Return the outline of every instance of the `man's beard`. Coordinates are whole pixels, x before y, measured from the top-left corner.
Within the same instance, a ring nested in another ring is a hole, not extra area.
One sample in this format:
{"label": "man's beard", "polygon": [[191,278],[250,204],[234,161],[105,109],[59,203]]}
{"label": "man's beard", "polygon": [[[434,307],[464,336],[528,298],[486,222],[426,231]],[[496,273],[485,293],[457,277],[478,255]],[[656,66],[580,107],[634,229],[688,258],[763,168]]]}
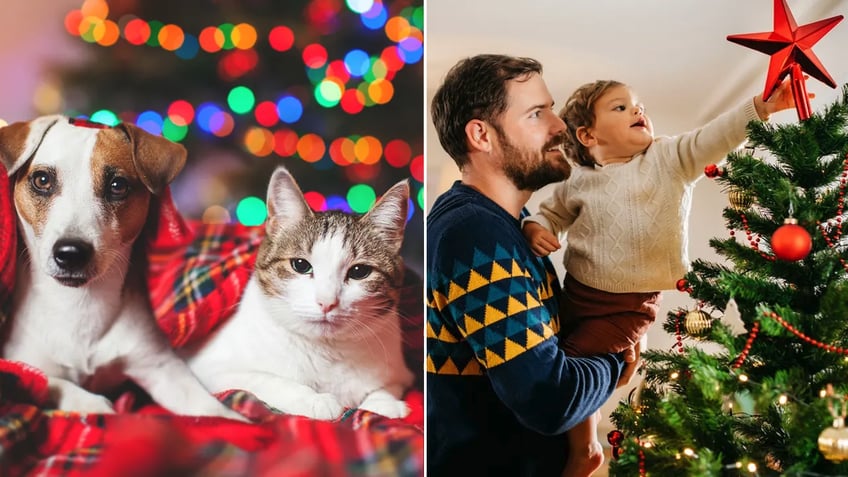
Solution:
{"label": "man's beard", "polygon": [[564,180],[569,177],[571,170],[570,166],[563,156],[562,161],[551,161],[546,158],[546,151],[563,143],[561,138],[554,138],[540,151],[535,152],[521,149],[512,144],[505,136],[501,135],[500,140],[503,156],[503,169],[505,174],[519,190],[536,191],[549,184]]}

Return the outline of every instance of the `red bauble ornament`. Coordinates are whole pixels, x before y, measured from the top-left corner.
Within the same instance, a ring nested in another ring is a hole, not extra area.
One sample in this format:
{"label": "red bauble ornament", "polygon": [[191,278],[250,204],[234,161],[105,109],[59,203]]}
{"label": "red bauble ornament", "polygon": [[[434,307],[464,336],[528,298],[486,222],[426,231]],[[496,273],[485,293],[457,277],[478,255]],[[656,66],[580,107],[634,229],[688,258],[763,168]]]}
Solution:
{"label": "red bauble ornament", "polygon": [[842,20],[843,16],[839,15],[798,27],[791,11],[784,0],[774,0],[774,14],[773,31],[769,32],[729,35],[728,41],[771,55],[763,97],[764,100],[768,99],[787,74],[791,76],[792,90],[796,105],[796,110],[800,120],[808,119],[810,114],[810,106],[804,83],[803,72],[836,89],[836,84],[812,50],[812,46],[816,43],[838,23]]}
{"label": "red bauble ornament", "polygon": [[797,220],[792,218],[787,218],[782,226],[777,229],[772,236],[771,241],[771,248],[777,258],[788,261],[795,261],[803,259],[810,253],[812,245],[811,236],[805,229],[797,224]]}
{"label": "red bauble ornament", "polygon": [[622,431],[618,430],[612,430],[607,434],[608,443],[614,446],[620,446],[624,439],[624,435]]}
{"label": "red bauble ornament", "polygon": [[680,279],[676,282],[676,287],[678,291],[685,292],[689,291],[688,281],[684,278]]}
{"label": "red bauble ornament", "polygon": [[715,164],[710,164],[706,166],[705,167],[704,172],[707,177],[710,178],[714,178],[721,175],[722,172],[720,168]]}
{"label": "red bauble ornament", "polygon": [[614,459],[618,459],[620,457],[621,449],[621,445],[624,439],[624,434],[619,430],[613,430],[608,433],[607,438],[609,444],[611,445],[612,455]]}

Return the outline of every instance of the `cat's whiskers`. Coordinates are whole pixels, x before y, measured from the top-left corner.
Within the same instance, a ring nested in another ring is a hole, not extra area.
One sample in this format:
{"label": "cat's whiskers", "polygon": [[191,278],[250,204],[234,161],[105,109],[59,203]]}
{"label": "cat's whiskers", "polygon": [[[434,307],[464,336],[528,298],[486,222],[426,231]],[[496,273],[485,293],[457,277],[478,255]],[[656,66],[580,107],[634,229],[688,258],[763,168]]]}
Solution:
{"label": "cat's whiskers", "polygon": [[[352,328],[352,332],[362,337],[359,341],[365,341],[369,338],[379,338],[379,331],[372,328],[371,324],[378,324],[384,327],[390,324],[383,320],[379,320],[379,316],[369,316],[366,320],[360,319],[354,319],[350,322],[357,325]],[[384,360],[388,358],[389,354],[384,342],[379,339],[374,339],[373,342],[379,344]],[[368,331],[372,334],[369,336],[365,335],[362,331]]]}

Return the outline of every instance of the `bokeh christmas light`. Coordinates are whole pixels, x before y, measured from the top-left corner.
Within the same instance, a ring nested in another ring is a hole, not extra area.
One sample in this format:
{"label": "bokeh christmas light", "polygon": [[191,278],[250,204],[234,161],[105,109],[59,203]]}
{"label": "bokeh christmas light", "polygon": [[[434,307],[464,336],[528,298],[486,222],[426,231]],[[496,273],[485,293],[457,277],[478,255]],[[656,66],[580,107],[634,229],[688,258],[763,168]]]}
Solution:
{"label": "bokeh christmas light", "polygon": [[[396,180],[411,179],[410,221],[423,224],[423,101],[414,102],[423,95],[423,6],[421,1],[339,0],[312,0],[283,5],[261,1],[236,13],[210,5],[179,6],[184,16],[148,3],[87,0],[64,17],[66,32],[91,46],[109,61],[104,67],[119,69],[145,96],[134,102],[105,90],[85,91],[85,74],[95,81],[104,74],[96,63],[73,73],[75,85],[47,85],[41,94],[44,107],[110,125],[124,121],[133,122],[149,132],[187,145],[190,161],[204,162],[203,154],[217,147],[236,151],[246,171],[183,185],[196,191],[193,197],[211,201],[195,214],[207,222],[239,221],[250,226],[265,220],[264,184],[272,164],[285,164],[299,178],[310,206],[316,210],[334,209],[362,213]],[[173,88],[152,90],[138,76],[141,62],[148,62],[143,73],[154,77],[172,71]],[[235,181],[249,174],[250,187]]]}

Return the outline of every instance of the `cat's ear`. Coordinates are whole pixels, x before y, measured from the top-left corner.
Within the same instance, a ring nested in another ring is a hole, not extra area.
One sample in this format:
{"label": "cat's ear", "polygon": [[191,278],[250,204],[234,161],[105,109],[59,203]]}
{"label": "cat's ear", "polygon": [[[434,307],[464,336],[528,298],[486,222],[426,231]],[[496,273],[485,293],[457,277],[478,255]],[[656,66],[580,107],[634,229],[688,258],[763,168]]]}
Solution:
{"label": "cat's ear", "polygon": [[402,180],[390,188],[375,204],[365,216],[389,242],[399,249],[402,243],[408,210],[408,201],[410,189],[408,180]]}
{"label": "cat's ear", "polygon": [[301,190],[292,176],[285,167],[279,166],[273,173],[269,183],[267,198],[268,219],[266,226],[268,232],[279,226],[290,226],[313,214],[308,204],[305,200]]}

